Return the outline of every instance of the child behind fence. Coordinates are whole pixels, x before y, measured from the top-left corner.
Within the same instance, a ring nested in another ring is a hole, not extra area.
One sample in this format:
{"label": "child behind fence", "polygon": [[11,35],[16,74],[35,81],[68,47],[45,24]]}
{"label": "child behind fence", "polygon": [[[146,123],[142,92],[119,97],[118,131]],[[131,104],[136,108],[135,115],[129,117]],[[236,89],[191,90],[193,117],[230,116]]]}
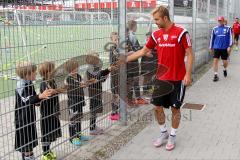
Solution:
{"label": "child behind fence", "polygon": [[102,92],[102,84],[106,79],[107,78],[106,76],[110,73],[111,69],[111,67],[110,67],[107,69],[101,70],[101,66],[98,53],[94,52],[91,52],[87,58],[86,59],[86,60],[89,65],[89,67],[87,71],[86,72],[86,76],[88,80],[93,78],[97,80],[97,82],[89,85],[88,88],[90,100],[90,134],[92,135],[96,135],[103,134],[103,129],[102,129],[96,125],[97,117],[97,113],[102,113],[103,111]]}
{"label": "child behind fence", "polygon": [[41,93],[37,95],[34,86],[32,82],[36,79],[36,76],[37,66],[30,62],[21,62],[17,65],[16,69],[16,73],[20,79],[17,81],[17,85],[15,93],[16,102],[15,107],[15,129],[16,127],[15,136],[15,149],[20,152],[22,153],[22,159],[25,160],[35,160],[34,153],[33,155],[33,150],[38,144],[37,132],[36,125],[36,116],[35,105],[41,101],[43,99],[45,99],[49,97],[53,94],[53,89],[48,89]]}
{"label": "child behind fence", "polygon": [[68,87],[67,93],[68,99],[68,105],[70,120],[69,129],[70,141],[73,145],[80,146],[82,142],[80,141],[88,141],[90,137],[82,135],[81,120],[83,116],[83,106],[85,106],[84,92],[83,88],[86,87],[86,83],[83,82],[80,74],[78,74],[79,63],[75,59],[71,59],[66,62],[64,66],[66,71],[70,74],[69,75],[66,79],[66,84]]}
{"label": "child behind fence", "polygon": [[[130,86],[130,91],[128,92],[129,106],[137,104],[138,105],[147,104],[148,102],[141,97],[139,82],[139,76],[140,66],[138,60],[137,60],[127,63],[127,74],[128,82],[130,82],[129,88]],[[127,44],[131,46],[130,47],[131,51],[135,51],[134,52],[141,49],[142,48],[136,36],[137,26],[137,22],[133,20],[130,20],[128,23],[128,29],[129,29],[127,37]],[[135,94],[135,99],[133,99],[133,91]]]}
{"label": "child behind fence", "polygon": [[[120,76],[119,78],[120,69],[118,69],[111,72],[111,84],[112,100],[111,104],[112,108],[112,112],[110,116],[110,119],[113,120],[119,120],[120,116],[119,111],[119,88]],[[118,60],[119,55],[118,46],[118,41],[119,37],[117,32],[112,32],[110,36],[111,41],[113,44],[110,49],[109,58],[110,65],[114,65]]]}
{"label": "child behind fence", "polygon": [[[52,142],[56,141],[56,139],[62,136],[61,127],[59,118],[60,110],[59,102],[59,98],[57,94],[57,91],[55,90],[56,94],[42,101],[41,100],[40,106],[41,120],[40,122],[41,126],[41,130],[42,138],[41,136],[42,147],[43,151],[42,160],[56,159],[56,154],[54,153],[50,150],[50,146]],[[51,79],[51,75],[53,72],[55,68],[55,66],[53,62],[45,62],[39,65],[39,73],[43,79],[40,85],[40,91],[42,94],[45,90],[49,89],[57,89],[57,87],[56,83],[54,79]]]}

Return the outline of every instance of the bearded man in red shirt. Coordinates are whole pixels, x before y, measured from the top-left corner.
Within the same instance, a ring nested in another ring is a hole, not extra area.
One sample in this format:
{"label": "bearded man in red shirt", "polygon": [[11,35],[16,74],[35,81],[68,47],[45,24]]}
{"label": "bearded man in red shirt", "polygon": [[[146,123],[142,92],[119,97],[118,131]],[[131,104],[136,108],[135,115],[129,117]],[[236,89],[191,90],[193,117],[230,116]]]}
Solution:
{"label": "bearded man in red shirt", "polygon": [[238,17],[237,19],[236,17],[232,27],[233,35],[235,45],[235,49],[237,52],[238,48],[238,43],[240,31],[240,25]]}
{"label": "bearded man in red shirt", "polygon": [[[160,134],[158,138],[154,142],[154,146],[159,147],[167,140],[166,149],[170,150],[174,149],[176,140],[176,132],[180,122],[181,117],[180,108],[182,104],[185,92],[185,87],[191,84],[191,79],[192,69],[194,58],[191,42],[188,32],[183,27],[171,22],[168,9],[162,6],[159,6],[152,11],[152,15],[155,22],[159,29],[152,33],[146,44],[142,49],[138,51],[133,53],[127,57],[127,62],[132,61],[149,53],[153,49],[157,49],[158,65],[164,66],[169,70],[163,75],[157,73],[162,73],[157,71],[156,76],[157,81],[166,81],[174,86],[173,92],[163,96],[160,95],[152,98],[152,104],[156,106],[155,109],[155,115],[158,122],[160,126]],[[166,117],[164,113],[164,108],[168,108],[171,107],[172,113],[172,126],[170,134],[168,133],[167,128],[165,122]],[[184,60],[187,56],[187,60],[186,67]]]}

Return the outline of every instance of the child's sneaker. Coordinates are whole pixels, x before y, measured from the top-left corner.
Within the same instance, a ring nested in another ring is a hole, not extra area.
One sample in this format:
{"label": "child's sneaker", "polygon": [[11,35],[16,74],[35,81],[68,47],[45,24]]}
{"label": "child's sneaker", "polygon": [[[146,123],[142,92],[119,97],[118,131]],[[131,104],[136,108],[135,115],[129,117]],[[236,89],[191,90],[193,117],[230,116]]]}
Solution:
{"label": "child's sneaker", "polygon": [[118,113],[114,113],[116,114],[112,114],[111,113],[110,118],[112,121],[116,121],[120,119],[120,114]]}
{"label": "child's sneaker", "polygon": [[170,151],[174,149],[175,147],[176,136],[170,135],[168,139],[168,142],[166,146],[166,150]]}
{"label": "child's sneaker", "polygon": [[35,156],[33,154],[32,156],[28,156],[24,157],[24,160],[35,160]]}
{"label": "child's sneaker", "polygon": [[161,132],[159,138],[156,139],[153,143],[154,146],[157,147],[161,147],[159,146],[163,145],[164,142],[168,139],[169,135],[167,131],[163,132]]}
{"label": "child's sneaker", "polygon": [[135,101],[135,103],[139,105],[147,104],[150,103],[142,98],[137,98]]}
{"label": "child's sneaker", "polygon": [[41,160],[54,160],[50,152],[46,154],[41,156]]}
{"label": "child's sneaker", "polygon": [[53,160],[56,160],[57,158],[57,156],[54,152],[50,151],[49,153],[52,157]]}
{"label": "child's sneaker", "polygon": [[80,146],[81,145],[81,141],[80,138],[74,138],[70,140],[71,143],[76,146]]}
{"label": "child's sneaker", "polygon": [[91,138],[88,136],[86,136],[81,133],[79,135],[80,140],[83,141],[89,141]]}
{"label": "child's sneaker", "polygon": [[96,129],[94,130],[90,130],[90,135],[98,135],[98,133]]}

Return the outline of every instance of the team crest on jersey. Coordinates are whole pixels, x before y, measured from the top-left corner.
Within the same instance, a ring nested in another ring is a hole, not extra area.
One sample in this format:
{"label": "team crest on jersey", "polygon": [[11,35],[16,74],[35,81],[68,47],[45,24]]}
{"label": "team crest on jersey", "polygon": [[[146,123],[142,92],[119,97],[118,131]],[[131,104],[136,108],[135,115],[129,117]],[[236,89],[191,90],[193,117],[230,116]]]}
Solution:
{"label": "team crest on jersey", "polygon": [[166,42],[168,39],[168,34],[164,34],[163,37],[163,38]]}
{"label": "team crest on jersey", "polygon": [[225,29],[223,29],[223,33],[226,34],[227,30]]}

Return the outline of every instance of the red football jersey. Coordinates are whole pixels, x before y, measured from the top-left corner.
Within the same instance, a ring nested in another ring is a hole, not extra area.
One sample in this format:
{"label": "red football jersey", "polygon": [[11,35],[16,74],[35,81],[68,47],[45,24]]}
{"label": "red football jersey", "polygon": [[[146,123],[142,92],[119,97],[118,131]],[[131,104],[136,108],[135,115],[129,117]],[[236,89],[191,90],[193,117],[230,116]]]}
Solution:
{"label": "red football jersey", "polygon": [[163,75],[156,75],[157,79],[162,80],[176,81],[183,80],[186,73],[185,62],[184,63],[185,54],[185,50],[193,45],[191,43],[190,37],[186,29],[185,29],[181,26],[175,24],[174,23],[168,31],[166,31],[162,28],[152,33],[152,35],[148,40],[146,46],[148,49],[152,49],[156,47],[157,51],[158,59],[158,64],[165,65],[168,69],[168,71]]}
{"label": "red football jersey", "polygon": [[238,22],[234,22],[232,28],[234,34],[239,34],[240,32],[240,24]]}

